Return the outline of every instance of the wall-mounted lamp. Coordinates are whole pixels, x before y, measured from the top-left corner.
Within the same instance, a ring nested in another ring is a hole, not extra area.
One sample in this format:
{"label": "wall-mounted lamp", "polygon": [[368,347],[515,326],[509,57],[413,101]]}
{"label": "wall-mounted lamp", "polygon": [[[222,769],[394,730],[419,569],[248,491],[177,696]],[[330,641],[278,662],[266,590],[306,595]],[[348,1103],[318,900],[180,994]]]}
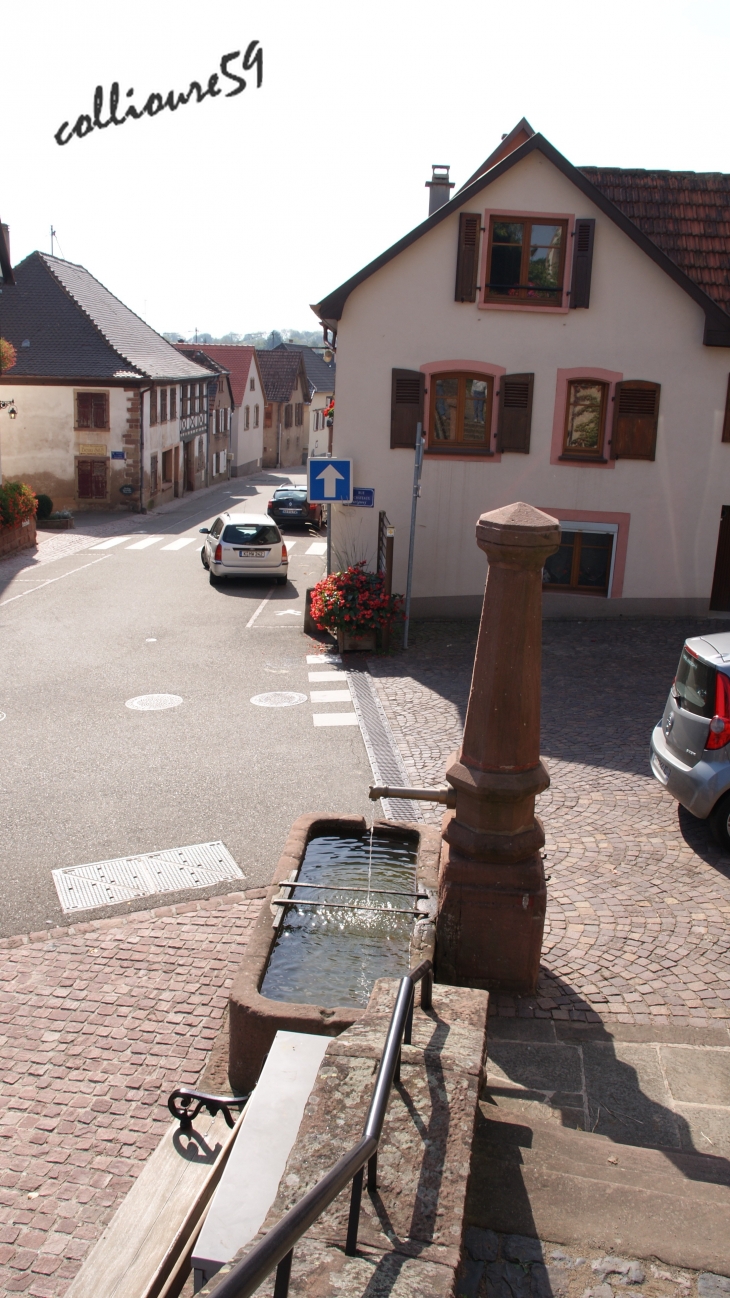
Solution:
{"label": "wall-mounted lamp", "polygon": [[10,407],[8,412],[9,418],[14,419],[17,415],[17,411],[15,407],[14,403],[11,399],[11,401],[0,401],[0,410]]}

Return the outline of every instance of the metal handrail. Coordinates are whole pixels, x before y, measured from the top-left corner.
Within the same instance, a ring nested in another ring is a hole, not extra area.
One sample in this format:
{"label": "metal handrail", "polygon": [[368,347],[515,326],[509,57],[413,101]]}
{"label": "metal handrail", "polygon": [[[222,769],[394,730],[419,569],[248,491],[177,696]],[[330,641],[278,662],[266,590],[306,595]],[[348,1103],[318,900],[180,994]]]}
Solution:
{"label": "metal handrail", "polygon": [[368,1168],[368,1191],[377,1189],[377,1153],[392,1085],[400,1079],[401,1045],[411,1043],[415,989],[416,983],[421,982],[421,1008],[428,1011],[431,1007],[433,976],[432,962],[428,959],[401,979],[361,1139],[326,1174],[264,1237],[245,1258],[238,1262],[215,1288],[216,1298],[249,1298],[276,1267],[274,1298],[287,1298],[294,1246],[347,1185],[352,1181],[352,1190],[345,1251],[348,1256],[355,1256],[365,1164]]}

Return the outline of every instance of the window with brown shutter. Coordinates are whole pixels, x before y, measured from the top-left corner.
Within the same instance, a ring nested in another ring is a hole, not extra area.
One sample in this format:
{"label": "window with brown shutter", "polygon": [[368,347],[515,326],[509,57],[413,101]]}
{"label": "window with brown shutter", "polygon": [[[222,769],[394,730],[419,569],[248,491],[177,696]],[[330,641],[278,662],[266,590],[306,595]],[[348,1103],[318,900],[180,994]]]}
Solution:
{"label": "window with brown shutter", "polygon": [[726,400],[725,411],[722,434],[722,442],[726,443],[730,442],[730,375],[729,373]]}
{"label": "window with brown shutter", "polygon": [[150,469],[150,494],[155,495],[158,490],[158,456],[155,454],[151,456]]}
{"label": "window with brown shutter", "polygon": [[500,379],[497,442],[497,451],[504,452],[530,453],[531,422],[533,398],[534,373],[505,375]]}
{"label": "window with brown shutter", "polygon": [[77,392],[76,397],[76,428],[81,429],[90,429],[105,430],[109,428],[108,407],[108,394],[95,392]]}
{"label": "window with brown shutter", "polygon": [[391,448],[415,448],[418,423],[423,424],[425,377],[421,372],[402,369],[392,369],[391,401],[391,425],[390,444]]}
{"label": "window with brown shutter", "polygon": [[168,449],[162,453],[162,480],[164,484],[168,484],[172,482],[173,466],[173,449]]}
{"label": "window with brown shutter", "polygon": [[569,380],[568,385],[561,460],[590,460],[605,463],[604,444],[609,385],[605,381],[588,378]]}
{"label": "window with brown shutter", "polygon": [[288,429],[292,427],[293,411],[292,405],[290,403],[285,405],[284,418],[284,427]]}
{"label": "window with brown shutter", "polygon": [[560,307],[562,302],[567,232],[567,220],[547,217],[531,220],[520,217],[492,217],[490,221],[488,250],[486,264],[488,281],[484,287],[484,302],[499,304]]}
{"label": "window with brown shutter", "polygon": [[432,375],[430,379],[430,406],[428,450],[442,454],[464,453],[491,454],[491,417],[493,390],[493,377],[457,372]]}
{"label": "window with brown shutter", "polygon": [[182,385],[181,394],[181,417],[186,417],[191,413],[190,406],[190,385],[186,384]]}
{"label": "window with brown shutter", "polygon": [[475,302],[477,293],[478,263],[481,226],[481,214],[461,212],[459,218],[459,228],[455,296],[455,300],[461,302]]}
{"label": "window with brown shutter", "polygon": [[167,388],[161,388],[159,394],[159,418],[161,424],[167,422]]}
{"label": "window with brown shutter", "polygon": [[303,403],[295,403],[295,426],[303,426]]}
{"label": "window with brown shutter", "polygon": [[170,420],[175,420],[177,417],[177,387],[171,387],[169,391],[169,416]]}
{"label": "window with brown shutter", "polygon": [[570,296],[570,308],[588,308],[590,299],[591,276],[595,225],[595,219],[576,219],[574,231],[573,263]]}
{"label": "window with brown shutter", "polygon": [[631,380],[617,383],[615,393],[611,453],[612,459],[625,458],[655,460],[660,390],[660,385],[649,381]]}
{"label": "window with brown shutter", "polygon": [[107,461],[103,459],[81,459],[77,459],[77,495],[79,499],[105,499],[107,495]]}
{"label": "window with brown shutter", "polygon": [[157,390],[153,388],[150,392],[149,397],[150,401],[149,412],[149,421],[150,425],[157,425],[158,419]]}

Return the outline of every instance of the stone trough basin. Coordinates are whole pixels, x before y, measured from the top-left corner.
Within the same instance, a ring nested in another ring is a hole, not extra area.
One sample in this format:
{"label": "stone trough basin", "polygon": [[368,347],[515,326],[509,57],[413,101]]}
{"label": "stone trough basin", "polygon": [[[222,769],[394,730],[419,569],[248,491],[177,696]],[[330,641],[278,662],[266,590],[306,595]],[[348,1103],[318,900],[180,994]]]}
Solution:
{"label": "stone trough basin", "polygon": [[[274,874],[230,994],[229,1083],[236,1093],[246,1093],[254,1087],[277,1031],[282,1030],[336,1037],[363,1016],[376,978],[397,977],[432,954],[441,835],[438,827],[375,821],[372,832],[363,817],[307,815],[295,820]],[[327,879],[326,888],[297,888],[296,900],[305,904],[285,908],[275,902],[289,895],[287,883]],[[334,904],[332,899],[364,907],[357,911]],[[406,893],[425,894],[414,904]]]}

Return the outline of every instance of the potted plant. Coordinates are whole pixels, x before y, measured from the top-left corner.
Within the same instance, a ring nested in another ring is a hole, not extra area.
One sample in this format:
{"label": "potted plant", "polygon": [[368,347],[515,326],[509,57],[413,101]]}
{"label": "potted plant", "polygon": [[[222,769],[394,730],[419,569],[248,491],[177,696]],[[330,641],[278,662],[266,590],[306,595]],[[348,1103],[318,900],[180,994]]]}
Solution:
{"label": "potted plant", "polygon": [[340,651],[374,651],[377,643],[377,633],[390,628],[401,612],[402,596],[389,595],[385,588],[385,573],[373,573],[366,570],[363,560],[341,572],[329,574],[313,587],[311,597],[311,618],[319,629],[328,631],[336,637]]}
{"label": "potted plant", "polygon": [[25,484],[11,481],[0,485],[0,554],[5,554],[17,549],[26,548],[35,544],[36,534],[35,516],[37,507],[37,500],[31,488]]}

